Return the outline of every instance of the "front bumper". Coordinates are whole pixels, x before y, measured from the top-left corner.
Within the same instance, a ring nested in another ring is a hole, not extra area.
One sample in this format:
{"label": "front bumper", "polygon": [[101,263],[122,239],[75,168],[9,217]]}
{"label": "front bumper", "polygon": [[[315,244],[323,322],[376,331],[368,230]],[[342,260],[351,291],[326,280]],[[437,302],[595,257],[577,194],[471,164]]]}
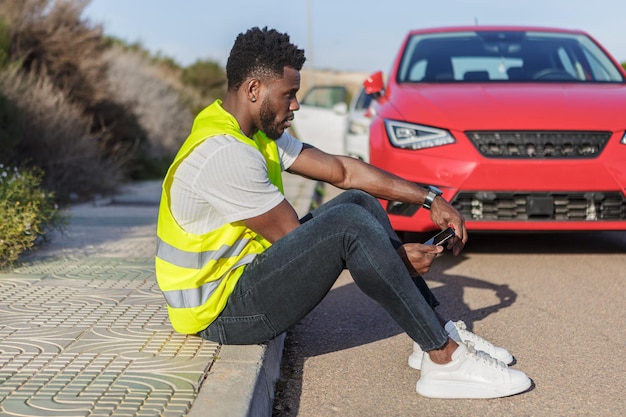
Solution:
{"label": "front bumper", "polygon": [[[453,145],[418,151],[393,148],[383,141],[372,140],[371,160],[372,164],[416,183],[434,185],[444,191],[443,197],[465,216],[468,230],[626,230],[626,147],[613,137],[598,157],[589,159],[496,159],[483,157],[468,141],[460,141]],[[420,232],[434,229],[427,210],[402,203],[382,201],[395,230]]]}

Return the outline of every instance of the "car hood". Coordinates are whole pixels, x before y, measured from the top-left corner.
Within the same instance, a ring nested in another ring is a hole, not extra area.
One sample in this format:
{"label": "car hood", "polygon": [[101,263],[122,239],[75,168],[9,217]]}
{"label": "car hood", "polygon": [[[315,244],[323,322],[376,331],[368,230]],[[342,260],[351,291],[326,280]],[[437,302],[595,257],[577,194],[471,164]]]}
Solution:
{"label": "car hood", "polygon": [[397,118],[412,122],[454,130],[518,130],[603,130],[618,131],[626,128],[626,84],[595,84],[517,83],[513,84],[418,84],[396,86],[391,91],[391,112],[383,114],[387,118]]}

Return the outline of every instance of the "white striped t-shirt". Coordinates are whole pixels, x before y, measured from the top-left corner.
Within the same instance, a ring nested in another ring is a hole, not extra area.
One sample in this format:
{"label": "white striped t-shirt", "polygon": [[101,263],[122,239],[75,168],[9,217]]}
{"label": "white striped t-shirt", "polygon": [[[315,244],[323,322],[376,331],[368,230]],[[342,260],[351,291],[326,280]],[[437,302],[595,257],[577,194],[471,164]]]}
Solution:
{"label": "white striped t-shirt", "polygon": [[[205,140],[186,157],[175,172],[171,190],[171,212],[178,223],[187,233],[204,234],[216,229],[225,224],[258,216],[277,206],[284,198],[276,186],[270,182],[265,159],[257,149],[228,135],[222,135]],[[278,148],[282,171],[288,169],[302,150],[302,143],[285,132],[276,142]]]}

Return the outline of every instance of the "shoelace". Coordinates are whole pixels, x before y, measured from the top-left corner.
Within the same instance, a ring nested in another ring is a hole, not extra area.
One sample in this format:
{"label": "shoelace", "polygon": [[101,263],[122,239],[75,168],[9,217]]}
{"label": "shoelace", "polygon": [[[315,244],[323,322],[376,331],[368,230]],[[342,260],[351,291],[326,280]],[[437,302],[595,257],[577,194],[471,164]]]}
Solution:
{"label": "shoelace", "polygon": [[490,366],[500,370],[505,370],[509,367],[503,362],[494,358],[487,353],[482,351],[477,351],[474,346],[473,342],[466,342],[467,351],[467,355],[474,357],[478,360]]}
{"label": "shoelace", "polygon": [[471,342],[474,344],[479,343],[492,348],[493,344],[484,339],[480,336],[472,332],[467,330],[466,324],[462,321],[455,322],[455,326],[462,340],[466,342]]}

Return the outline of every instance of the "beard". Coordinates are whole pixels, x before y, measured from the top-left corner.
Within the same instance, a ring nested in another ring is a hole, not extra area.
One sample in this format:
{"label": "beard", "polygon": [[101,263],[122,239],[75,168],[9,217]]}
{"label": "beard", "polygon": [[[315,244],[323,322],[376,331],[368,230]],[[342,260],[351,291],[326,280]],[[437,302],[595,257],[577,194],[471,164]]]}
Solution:
{"label": "beard", "polygon": [[267,96],[263,101],[261,105],[260,113],[261,131],[269,138],[273,140],[278,140],[282,135],[285,129],[280,129],[279,124],[275,122],[276,117],[276,113],[271,109],[271,105]]}

